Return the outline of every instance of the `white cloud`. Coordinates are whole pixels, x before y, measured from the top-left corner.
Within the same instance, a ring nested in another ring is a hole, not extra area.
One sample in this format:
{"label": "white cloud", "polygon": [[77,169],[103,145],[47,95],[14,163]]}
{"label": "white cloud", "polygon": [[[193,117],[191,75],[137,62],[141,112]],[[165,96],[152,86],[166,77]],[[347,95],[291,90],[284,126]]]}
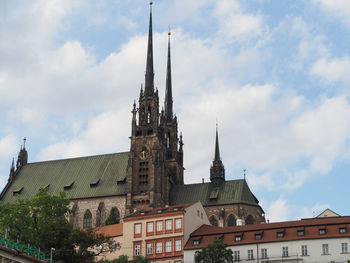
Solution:
{"label": "white cloud", "polygon": [[222,0],[216,2],[215,13],[219,22],[219,30],[218,32],[219,36],[224,38],[231,37],[235,39],[243,39],[262,34],[263,18],[260,14],[252,14],[245,12],[241,6],[238,1],[228,0]]}
{"label": "white cloud", "polygon": [[313,0],[314,4],[319,5],[323,11],[341,19],[342,20],[349,26],[350,26],[350,2],[347,0]]}
{"label": "white cloud", "polygon": [[292,213],[291,208],[287,203],[286,199],[285,199],[280,196],[278,199],[270,203],[266,213],[266,219],[270,221],[268,222],[279,222],[288,220],[290,217],[291,211]]}
{"label": "white cloud", "polygon": [[315,62],[316,63],[312,66],[311,73],[311,74],[318,77],[322,80],[328,83],[333,82],[338,82],[338,81],[346,83],[350,83],[350,58],[346,56],[345,57],[330,59],[322,58]]}
{"label": "white cloud", "polygon": [[7,157],[13,155],[18,149],[17,139],[15,135],[10,134],[2,138],[0,138],[0,157]]}
{"label": "white cloud", "polygon": [[[102,153],[108,153],[128,151],[129,147],[127,138],[129,134],[130,128],[126,123],[130,123],[128,111],[121,108],[119,111],[109,112],[105,112],[95,117],[88,122],[86,129],[82,131],[74,137],[60,142],[55,143],[43,149],[39,155],[41,160],[76,157]],[[75,123],[73,123],[73,129],[75,129]]]}

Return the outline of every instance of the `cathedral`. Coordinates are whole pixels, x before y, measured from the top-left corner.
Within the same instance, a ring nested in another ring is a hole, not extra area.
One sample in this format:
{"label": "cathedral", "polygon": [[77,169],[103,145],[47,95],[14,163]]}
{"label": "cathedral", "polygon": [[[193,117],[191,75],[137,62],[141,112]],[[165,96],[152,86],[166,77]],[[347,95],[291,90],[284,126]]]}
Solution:
{"label": "cathedral", "polygon": [[31,198],[40,189],[46,189],[51,194],[56,195],[63,190],[69,199],[72,211],[70,219],[74,226],[84,228],[103,226],[107,218],[113,210],[120,219],[133,212],[145,209],[192,203],[201,202],[212,225],[223,226],[232,226],[238,224],[265,223],[264,212],[257,199],[250,190],[245,179],[231,180],[225,180],[225,169],[220,156],[218,130],[216,136],[213,162],[209,170],[210,176],[210,182],[200,182],[196,184],[184,184],[183,143],[182,134],[178,135],[178,121],[173,111],[173,104],[171,70],[170,33],[168,33],[168,48],[164,107],[160,110],[158,90],[154,88],[153,50],[152,27],[152,8],[150,10],[145,80],[140,90],[138,102],[134,102],[132,108],[130,146],[130,151],[92,156],[28,163],[28,154],[25,143],[21,147],[16,164],[12,161],[8,182],[0,196],[0,201],[12,203],[21,198]]}

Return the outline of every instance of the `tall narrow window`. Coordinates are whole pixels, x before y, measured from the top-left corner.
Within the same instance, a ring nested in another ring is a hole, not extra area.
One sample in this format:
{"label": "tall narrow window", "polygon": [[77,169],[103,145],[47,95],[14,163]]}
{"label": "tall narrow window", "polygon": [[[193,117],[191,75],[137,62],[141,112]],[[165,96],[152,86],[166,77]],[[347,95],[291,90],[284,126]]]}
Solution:
{"label": "tall narrow window", "polygon": [[144,186],[144,185],[148,185],[148,160],[140,160],[139,167],[139,185]]}
{"label": "tall narrow window", "polygon": [[235,217],[231,214],[230,214],[227,219],[227,226],[236,226],[236,221]]}
{"label": "tall narrow window", "polygon": [[261,255],[262,259],[266,259],[267,257],[267,249],[266,248],[262,248],[261,251]]}
{"label": "tall narrow window", "polygon": [[322,254],[329,254],[328,251],[328,244],[322,244]]}
{"label": "tall narrow window", "polygon": [[211,224],[211,225],[216,226],[218,226],[218,223],[214,215],[212,216],[211,216],[209,220]]}
{"label": "tall narrow window", "polygon": [[348,243],[341,243],[341,247],[342,253],[348,253]]}
{"label": "tall narrow window", "polygon": [[134,248],[134,254],[135,256],[139,256],[140,254],[141,247],[138,243],[138,245],[135,245]]}
{"label": "tall narrow window", "polygon": [[87,210],[84,215],[83,222],[83,228],[91,228],[92,226],[92,215],[90,211],[88,210]]}
{"label": "tall narrow window", "polygon": [[240,261],[240,251],[234,251],[234,261]]}
{"label": "tall narrow window", "polygon": [[282,250],[282,257],[288,257],[288,247],[283,247]]}
{"label": "tall narrow window", "polygon": [[308,245],[303,245],[302,244],[301,249],[302,256],[307,256],[308,255],[307,246]]}
{"label": "tall narrow window", "polygon": [[248,252],[248,260],[253,260],[254,259],[253,250],[254,249],[249,249]]}

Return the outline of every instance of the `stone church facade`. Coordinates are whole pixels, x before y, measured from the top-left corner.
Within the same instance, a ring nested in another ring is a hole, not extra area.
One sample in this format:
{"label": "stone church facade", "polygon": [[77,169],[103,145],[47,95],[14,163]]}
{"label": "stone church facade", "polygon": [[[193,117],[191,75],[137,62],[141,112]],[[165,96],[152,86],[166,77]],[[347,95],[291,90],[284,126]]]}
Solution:
{"label": "stone church facade", "polygon": [[152,10],[150,14],[145,82],[141,88],[137,105],[133,104],[131,122],[130,151],[126,152],[48,161],[32,163],[28,163],[28,154],[25,146],[25,142],[19,153],[16,166],[12,163],[8,182],[0,196],[0,200],[4,202],[14,202],[19,198],[30,198],[40,189],[46,188],[49,193],[54,194],[64,191],[71,202],[72,213],[70,219],[75,226],[84,228],[104,225],[112,210],[121,220],[124,216],[137,210],[192,203],[201,201],[210,220],[213,225],[228,226],[239,224],[265,223],[264,213],[257,199],[250,190],[245,179],[233,180],[226,180],[224,166],[220,158],[218,131],[216,133],[214,161],[210,169],[210,182],[195,184],[184,184],[183,147],[182,135],[178,133],[178,121],[173,112],[172,82],[171,75],[170,32],[168,38],[168,47],[165,98],[163,110],[159,111],[159,101],[158,90],[154,88],[152,19]]}

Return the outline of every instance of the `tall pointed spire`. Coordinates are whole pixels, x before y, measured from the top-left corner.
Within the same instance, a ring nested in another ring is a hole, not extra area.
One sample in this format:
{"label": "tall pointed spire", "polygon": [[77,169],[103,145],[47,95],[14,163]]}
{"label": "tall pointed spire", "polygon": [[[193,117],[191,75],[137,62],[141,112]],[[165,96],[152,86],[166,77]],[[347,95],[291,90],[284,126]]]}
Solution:
{"label": "tall pointed spire", "polygon": [[147,58],[146,66],[145,83],[145,96],[150,96],[153,94],[154,90],[154,79],[153,60],[153,51],[152,24],[152,2],[150,2],[150,11],[149,28],[148,39]]}
{"label": "tall pointed spire", "polygon": [[165,116],[167,120],[172,119],[173,115],[173,107],[172,90],[171,71],[171,64],[170,41],[170,37],[171,33],[169,31],[168,36],[168,51],[167,64],[166,83],[165,103]]}
{"label": "tall pointed spire", "polygon": [[220,157],[219,143],[218,134],[218,124],[216,124],[216,134],[215,149],[215,153],[213,163],[210,169],[210,179],[212,183],[216,186],[222,185],[220,184],[225,181],[225,169]]}
{"label": "tall pointed spire", "polygon": [[219,144],[218,135],[218,124],[216,124],[216,136],[215,149],[215,153],[214,162],[218,162],[221,161],[220,156]]}

